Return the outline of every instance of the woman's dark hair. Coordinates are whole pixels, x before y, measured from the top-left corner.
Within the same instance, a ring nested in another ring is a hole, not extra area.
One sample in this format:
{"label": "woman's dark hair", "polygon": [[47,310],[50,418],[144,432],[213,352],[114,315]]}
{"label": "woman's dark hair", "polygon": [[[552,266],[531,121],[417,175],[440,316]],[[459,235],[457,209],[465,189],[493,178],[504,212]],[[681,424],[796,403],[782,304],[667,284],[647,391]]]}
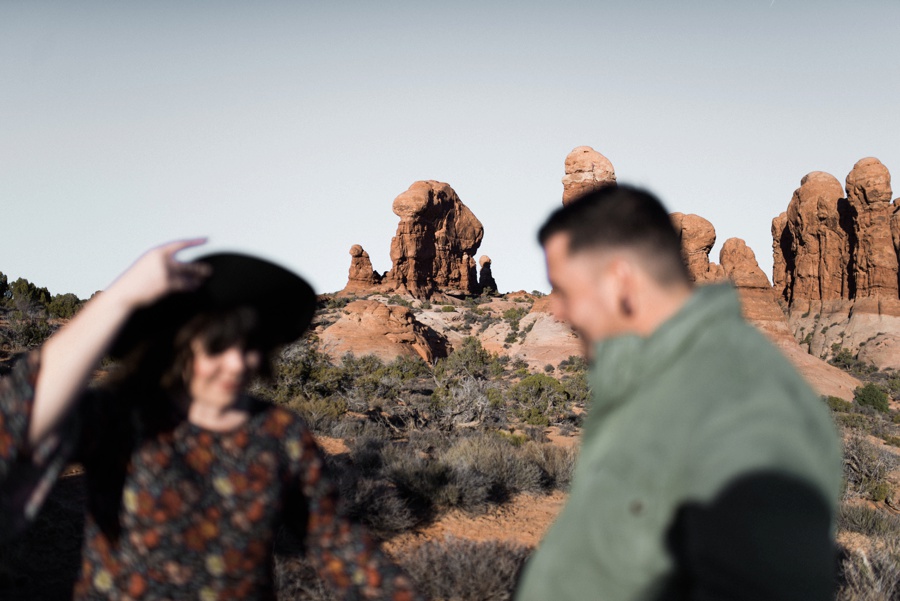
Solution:
{"label": "woman's dark hair", "polygon": [[95,406],[83,407],[83,418],[91,428],[90,422],[116,424],[116,428],[84,442],[82,460],[87,468],[86,478],[89,491],[89,510],[98,525],[110,541],[117,542],[121,529],[118,518],[129,458],[141,439],[174,429],[184,418],[184,408],[172,401],[185,397],[192,367],[193,357],[192,342],[199,340],[207,353],[217,354],[235,345],[259,351],[263,358],[256,375],[271,378],[274,349],[259,337],[259,316],[255,308],[244,306],[197,314],[185,322],[173,324],[154,332],[129,352],[98,391]]}
{"label": "woman's dark hair", "polygon": [[182,324],[158,333],[139,344],[126,355],[109,380],[108,388],[118,393],[142,396],[162,392],[171,395],[183,394],[186,390],[193,358],[192,342],[199,339],[208,354],[217,354],[235,345],[260,351],[264,359],[257,374],[264,378],[270,377],[272,372],[271,359],[273,348],[267,348],[265,342],[258,334],[259,317],[255,308],[243,306],[235,308],[200,313]]}

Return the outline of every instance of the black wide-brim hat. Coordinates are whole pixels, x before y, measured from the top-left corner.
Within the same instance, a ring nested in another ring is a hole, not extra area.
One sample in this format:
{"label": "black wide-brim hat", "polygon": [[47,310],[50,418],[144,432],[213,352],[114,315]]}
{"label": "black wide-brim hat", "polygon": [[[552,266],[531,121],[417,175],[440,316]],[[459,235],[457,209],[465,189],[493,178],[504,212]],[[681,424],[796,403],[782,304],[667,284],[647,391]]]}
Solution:
{"label": "black wide-brim hat", "polygon": [[110,349],[110,356],[117,358],[124,357],[137,347],[150,341],[171,340],[180,328],[198,314],[247,307],[255,309],[259,319],[257,338],[266,349],[289,343],[300,337],[310,324],[316,308],[316,296],[310,285],[298,275],[272,262],[248,255],[236,253],[216,253],[197,258],[191,262],[209,264],[211,273],[199,288],[191,292],[173,293],[134,313],[125,324]]}

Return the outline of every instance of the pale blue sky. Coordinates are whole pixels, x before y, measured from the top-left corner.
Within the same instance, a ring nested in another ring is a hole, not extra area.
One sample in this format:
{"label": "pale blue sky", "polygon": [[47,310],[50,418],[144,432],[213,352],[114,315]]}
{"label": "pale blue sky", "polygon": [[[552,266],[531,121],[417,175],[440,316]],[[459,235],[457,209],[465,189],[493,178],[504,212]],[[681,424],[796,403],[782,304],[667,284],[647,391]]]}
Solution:
{"label": "pale blue sky", "polygon": [[84,297],[105,286],[148,246],[175,238],[208,234],[211,250],[235,248],[273,257],[307,275],[319,292],[339,290],[346,283],[350,245],[362,243],[380,272],[390,268],[388,250],[398,219],[391,211],[391,201],[417,179],[437,179],[450,184],[486,227],[480,254],[490,254],[501,290],[548,289],[534,231],[561,199],[564,156],[575,146],[591,145],[611,159],[620,181],[648,186],[674,211],[699,214],[715,224],[720,243],[731,236],[744,237],[771,278],[770,220],[785,209],[803,174],[827,170],[842,182],[857,159],[873,155],[900,174],[900,51],[900,1],[730,0],[598,2],[367,2],[48,2],[3,0],[0,8],[0,272]]}

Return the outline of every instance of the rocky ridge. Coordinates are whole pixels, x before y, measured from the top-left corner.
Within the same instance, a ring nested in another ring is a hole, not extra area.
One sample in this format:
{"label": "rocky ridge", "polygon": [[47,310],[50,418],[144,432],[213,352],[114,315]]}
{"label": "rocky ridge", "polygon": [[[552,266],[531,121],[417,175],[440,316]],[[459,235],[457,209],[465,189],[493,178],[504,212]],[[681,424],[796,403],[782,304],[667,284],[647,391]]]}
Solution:
{"label": "rocky ridge", "polygon": [[785,309],[793,334],[812,355],[825,359],[846,348],[859,359],[881,368],[900,369],[900,268],[900,203],[893,201],[889,171],[878,159],[869,157],[859,160],[847,176],[843,189],[835,176],[819,171],[805,175],[790,201],[787,210],[772,221],[775,290]]}

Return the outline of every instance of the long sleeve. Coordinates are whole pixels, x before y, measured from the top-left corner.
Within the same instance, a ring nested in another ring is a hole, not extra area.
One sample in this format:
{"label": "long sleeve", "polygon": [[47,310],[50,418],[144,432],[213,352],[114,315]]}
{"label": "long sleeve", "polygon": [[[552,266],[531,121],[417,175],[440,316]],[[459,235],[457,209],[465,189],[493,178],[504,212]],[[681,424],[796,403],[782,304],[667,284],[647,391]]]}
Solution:
{"label": "long sleeve", "polygon": [[414,589],[409,577],[384,554],[379,545],[362,524],[350,520],[341,512],[337,486],[328,473],[322,452],[305,426],[298,422],[297,429],[291,428],[284,443],[287,455],[292,463],[292,483],[288,484],[285,505],[285,523],[296,535],[305,540],[306,555],[316,567],[320,575],[347,599],[410,601],[423,599]]}
{"label": "long sleeve", "polygon": [[30,521],[34,519],[73,450],[75,443],[70,427],[63,427],[67,435],[55,434],[47,437],[38,448],[29,448],[28,433],[34,397],[35,384],[40,366],[39,352],[35,351],[23,357],[17,362],[10,374],[0,381],[0,540],[7,540],[23,530]]}

